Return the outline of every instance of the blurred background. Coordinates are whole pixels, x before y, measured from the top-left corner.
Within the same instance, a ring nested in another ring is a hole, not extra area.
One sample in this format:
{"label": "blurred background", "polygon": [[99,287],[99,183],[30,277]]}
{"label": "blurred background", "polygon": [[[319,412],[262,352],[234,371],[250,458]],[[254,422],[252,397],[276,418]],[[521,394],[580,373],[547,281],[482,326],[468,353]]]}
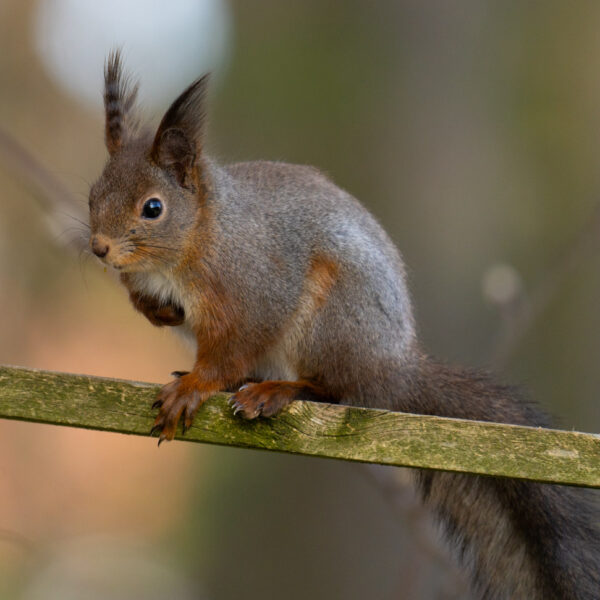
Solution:
{"label": "blurred background", "polygon": [[[82,228],[75,219],[86,215],[87,191],[105,163],[101,95],[103,57],[115,44],[123,47],[127,66],[140,77],[142,102],[149,122],[156,123],[169,103],[197,74],[213,71],[208,148],[221,161],[267,158],[317,165],[374,212],[403,252],[408,267],[421,338],[430,353],[452,362],[495,368],[507,381],[523,383],[564,427],[600,432],[600,263],[600,108],[600,3],[462,1],[458,3],[403,1],[398,2],[235,0],[81,2],[74,0],[0,0],[0,363],[166,383],[172,370],[189,368],[193,359],[167,332],[153,328],[130,308],[125,294],[95,260],[71,250],[67,241]],[[160,448],[147,439],[0,420],[0,598],[283,598],[408,599],[468,598],[465,585],[432,524],[411,496],[405,471],[394,471],[395,485],[380,470],[359,465],[173,442]]]}

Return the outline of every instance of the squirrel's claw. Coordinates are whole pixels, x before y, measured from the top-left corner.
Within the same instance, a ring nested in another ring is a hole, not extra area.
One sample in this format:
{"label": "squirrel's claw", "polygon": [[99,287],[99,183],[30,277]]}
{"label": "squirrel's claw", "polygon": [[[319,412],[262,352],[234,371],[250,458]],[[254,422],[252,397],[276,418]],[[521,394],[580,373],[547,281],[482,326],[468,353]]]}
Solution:
{"label": "squirrel's claw", "polygon": [[[162,426],[154,424],[150,431],[150,436],[154,436],[154,435],[162,430]],[[153,407],[154,409],[154,406]]]}
{"label": "squirrel's claw", "polygon": [[176,378],[180,378],[185,375],[189,374],[189,371],[173,371],[171,374],[171,376]]}
{"label": "squirrel's claw", "polygon": [[230,399],[230,403],[233,409],[233,414],[236,415],[240,414],[245,419],[254,419],[260,416],[272,417],[280,412],[282,408],[294,399],[294,396],[289,394],[286,388],[273,382],[263,382],[261,383],[247,383],[240,387],[238,391]]}
{"label": "squirrel's claw", "polygon": [[249,387],[250,383],[245,383],[239,387],[236,393],[230,396],[227,401],[229,405],[233,408],[233,414],[236,415],[244,409],[244,407],[242,403],[238,401],[238,396],[237,392],[241,392]]}
{"label": "squirrel's claw", "polygon": [[186,433],[192,425],[195,414],[204,401],[211,393],[204,390],[206,384],[193,373],[177,371],[172,374],[177,378],[161,388],[152,408],[158,408],[159,411],[152,428],[151,433],[160,432],[159,445],[165,440],[171,441],[175,436],[179,422],[182,417],[182,434]]}
{"label": "squirrel's claw", "polygon": [[233,415],[236,416],[236,415],[244,410],[244,406],[241,404],[237,402],[234,402],[232,405],[233,411]]}

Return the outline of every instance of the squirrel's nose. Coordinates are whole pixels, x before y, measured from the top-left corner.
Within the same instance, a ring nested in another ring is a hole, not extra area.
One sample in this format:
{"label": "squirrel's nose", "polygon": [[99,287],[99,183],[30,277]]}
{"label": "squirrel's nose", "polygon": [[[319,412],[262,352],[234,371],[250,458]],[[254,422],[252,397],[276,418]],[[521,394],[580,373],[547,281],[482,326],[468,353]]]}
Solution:
{"label": "squirrel's nose", "polygon": [[105,241],[100,239],[96,236],[94,236],[91,241],[91,248],[94,254],[100,258],[105,257],[108,253],[110,248],[109,244]]}

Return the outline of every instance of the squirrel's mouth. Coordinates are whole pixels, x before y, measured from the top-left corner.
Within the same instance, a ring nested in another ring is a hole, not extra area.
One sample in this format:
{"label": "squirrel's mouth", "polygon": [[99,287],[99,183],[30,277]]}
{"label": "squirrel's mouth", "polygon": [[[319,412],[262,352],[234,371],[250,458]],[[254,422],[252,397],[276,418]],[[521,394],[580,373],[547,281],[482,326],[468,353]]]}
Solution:
{"label": "squirrel's mouth", "polygon": [[104,261],[106,265],[122,273],[129,272],[140,272],[151,269],[152,265],[149,264],[147,260],[143,257],[136,256],[128,253],[124,256],[116,256]]}
{"label": "squirrel's mouth", "polygon": [[147,270],[151,270],[154,266],[153,254],[149,251],[127,242],[116,241],[102,234],[98,233],[92,235],[90,239],[90,246],[92,253],[96,255],[103,264],[120,272],[138,272]]}
{"label": "squirrel's mouth", "polygon": [[144,270],[139,268],[140,266],[137,261],[132,262],[128,263],[123,263],[119,261],[114,260],[110,261],[104,261],[106,265],[117,271],[122,272],[135,271]]}

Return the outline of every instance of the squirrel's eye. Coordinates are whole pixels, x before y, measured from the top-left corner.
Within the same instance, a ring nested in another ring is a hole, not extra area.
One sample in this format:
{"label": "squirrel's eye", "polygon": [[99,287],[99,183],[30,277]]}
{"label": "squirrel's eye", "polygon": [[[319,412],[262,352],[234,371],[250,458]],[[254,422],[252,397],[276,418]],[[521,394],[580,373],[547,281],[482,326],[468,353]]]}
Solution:
{"label": "squirrel's eye", "polygon": [[163,208],[162,202],[157,198],[149,198],[144,204],[142,210],[142,217],[149,219],[156,219],[161,215]]}

